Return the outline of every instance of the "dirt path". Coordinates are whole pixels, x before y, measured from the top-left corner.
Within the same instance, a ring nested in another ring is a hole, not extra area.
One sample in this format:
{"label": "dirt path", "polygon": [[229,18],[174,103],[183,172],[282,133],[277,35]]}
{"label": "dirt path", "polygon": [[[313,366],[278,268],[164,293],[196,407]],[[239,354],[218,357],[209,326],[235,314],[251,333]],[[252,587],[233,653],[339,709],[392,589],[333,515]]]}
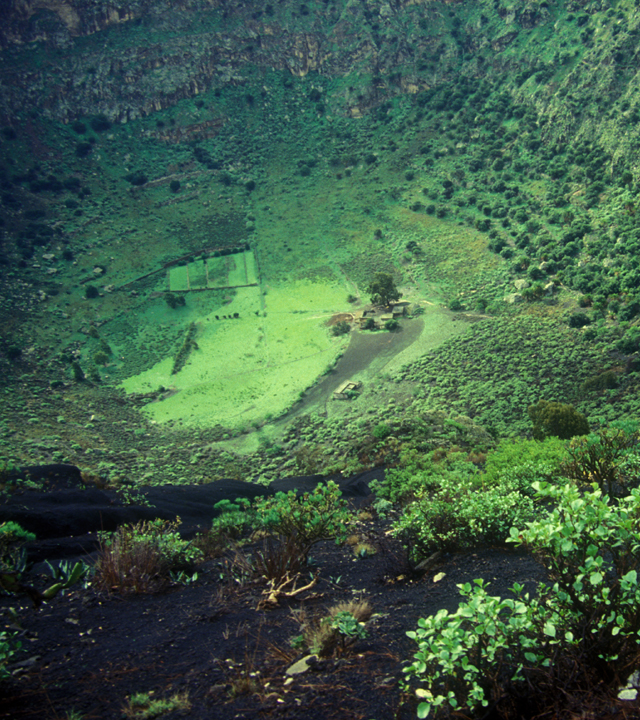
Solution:
{"label": "dirt path", "polygon": [[325,377],[308,392],[300,404],[286,416],[287,421],[296,416],[308,412],[312,406],[326,404],[334,390],[342,383],[372,366],[376,374],[380,373],[388,362],[418,339],[424,327],[424,323],[421,317],[404,321],[402,327],[396,331],[362,332],[355,330],[351,333],[349,346],[332,372]]}

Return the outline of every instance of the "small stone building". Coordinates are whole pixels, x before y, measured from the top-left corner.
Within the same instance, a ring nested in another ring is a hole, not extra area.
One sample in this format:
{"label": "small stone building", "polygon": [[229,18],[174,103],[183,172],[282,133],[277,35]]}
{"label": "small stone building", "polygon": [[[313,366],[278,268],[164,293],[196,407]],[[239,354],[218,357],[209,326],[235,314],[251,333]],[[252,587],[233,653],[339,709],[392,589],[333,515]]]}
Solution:
{"label": "small stone building", "polygon": [[362,387],[362,382],[356,381],[344,381],[333,393],[333,398],[336,399],[346,400],[350,398],[350,394],[358,391]]}

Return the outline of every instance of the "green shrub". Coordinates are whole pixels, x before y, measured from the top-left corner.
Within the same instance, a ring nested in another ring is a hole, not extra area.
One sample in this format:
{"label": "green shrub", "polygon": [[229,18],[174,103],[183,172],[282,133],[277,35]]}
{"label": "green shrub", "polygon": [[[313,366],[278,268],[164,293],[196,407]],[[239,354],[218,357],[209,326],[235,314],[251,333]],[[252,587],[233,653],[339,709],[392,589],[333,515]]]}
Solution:
{"label": "green shrub", "polygon": [[379,440],[383,440],[392,434],[392,430],[390,426],[384,423],[379,423],[373,428],[372,433],[375,438]]}
{"label": "green shrub", "polygon": [[439,488],[442,482],[451,479],[461,482],[463,477],[466,481],[477,473],[477,469],[472,463],[461,459],[445,462],[436,462],[426,455],[418,455],[408,460],[402,456],[401,461],[406,463],[404,467],[387,469],[384,481],[372,481],[370,487],[377,497],[396,503],[405,504],[411,501],[427,492],[434,492]]}
{"label": "green shrub", "polygon": [[16,653],[21,647],[21,642],[14,639],[15,634],[10,634],[4,631],[0,633],[0,681],[9,678],[10,674],[6,667]]}
{"label": "green shrub", "polygon": [[430,493],[425,492],[404,508],[401,516],[393,525],[393,534],[398,537],[406,548],[409,560],[414,566],[438,549],[450,551],[490,544],[505,543],[514,524],[522,524],[534,517],[534,504],[531,498],[517,491],[498,486],[479,492],[475,491],[471,483],[450,478],[441,482],[437,491]]}
{"label": "green shrub", "polygon": [[336,483],[330,482],[318,485],[313,492],[298,496],[293,490],[288,493],[279,492],[273,497],[255,499],[253,506],[256,514],[255,522],[256,527],[287,538],[295,537],[302,556],[306,558],[311,547],[320,540],[335,539],[340,542],[346,535],[347,528],[351,515]]}
{"label": "green shrub", "polygon": [[584,483],[597,483],[601,490],[614,497],[621,488],[637,485],[640,475],[640,460],[639,447],[640,435],[636,423],[623,426],[612,426],[585,437],[574,438],[568,446],[568,457],[562,466],[563,472],[566,476]]}
{"label": "green shrub", "polygon": [[99,114],[92,119],[90,123],[92,129],[96,132],[103,132],[108,131],[111,127],[111,123],[107,117],[103,114]]}
{"label": "green shrub", "polygon": [[142,186],[148,182],[148,178],[146,174],[142,171],[139,170],[134,172],[127,174],[124,179],[130,183],[135,186]]}
{"label": "green shrub", "polygon": [[255,513],[251,510],[249,501],[245,499],[238,499],[235,503],[226,499],[220,501],[214,505],[214,509],[220,513],[212,520],[212,531],[217,534],[226,536],[233,539],[237,539],[246,533],[253,527],[255,519]]}
{"label": "green shrub", "polygon": [[539,441],[551,436],[563,439],[569,439],[575,436],[585,435],[589,433],[589,427],[586,417],[569,404],[539,400],[537,404],[529,406],[528,413],[533,423],[533,437]]}
{"label": "green shrub", "polygon": [[335,324],[332,328],[332,335],[337,337],[346,334],[350,332],[351,328],[350,324],[346,321],[342,320]]}
{"label": "green shrub", "polygon": [[164,296],[165,301],[170,308],[175,309],[186,305],[186,300],[184,295],[171,293],[172,292],[166,292]]}
{"label": "green shrub", "polygon": [[416,677],[426,686],[419,690],[418,717],[425,718],[431,710],[446,708],[465,715],[493,703],[508,711],[515,699],[533,715],[549,713],[556,717],[581,705],[582,697],[592,702],[594,686],[603,690],[607,703],[640,661],[640,587],[638,583],[640,532],[640,490],[633,490],[630,495],[614,503],[598,489],[583,494],[572,484],[557,486],[546,483],[535,483],[539,499],[557,505],[546,517],[528,524],[524,531],[512,527],[510,541],[526,546],[546,561],[552,582],[540,583],[535,598],[522,594],[523,586],[514,585],[515,600],[489,596],[484,581],[458,586],[466,599],[453,614],[445,610],[418,622],[418,630],[407,633],[420,646],[413,662],[405,671],[408,680]]}
{"label": "green shrub", "polygon": [[25,543],[36,540],[35,534],[27,531],[18,524],[12,521],[6,521],[0,524],[0,588],[9,592],[13,592],[26,567],[26,551],[24,547]]}
{"label": "green shrub", "polygon": [[500,442],[495,450],[491,451],[487,456],[484,468],[484,472],[480,477],[483,487],[490,486],[506,482],[511,486],[529,494],[531,490],[531,484],[536,480],[543,480],[550,481],[561,473],[562,463],[568,459],[566,442],[555,437],[548,437],[542,441],[521,439],[505,439]]}
{"label": "green shrub", "polygon": [[106,366],[109,361],[109,357],[106,353],[102,351],[98,351],[93,355],[93,360],[96,365],[101,365]]}

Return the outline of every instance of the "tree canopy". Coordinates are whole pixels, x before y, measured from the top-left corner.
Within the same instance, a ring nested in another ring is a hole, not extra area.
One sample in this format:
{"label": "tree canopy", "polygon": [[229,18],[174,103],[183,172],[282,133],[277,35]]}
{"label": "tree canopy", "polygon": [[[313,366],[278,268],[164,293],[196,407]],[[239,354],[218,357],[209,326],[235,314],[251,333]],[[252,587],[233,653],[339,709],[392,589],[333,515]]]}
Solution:
{"label": "tree canopy", "polygon": [[371,297],[371,303],[376,304],[387,305],[400,299],[403,295],[398,290],[393,279],[392,275],[385,273],[376,273],[374,278],[370,283],[367,290]]}

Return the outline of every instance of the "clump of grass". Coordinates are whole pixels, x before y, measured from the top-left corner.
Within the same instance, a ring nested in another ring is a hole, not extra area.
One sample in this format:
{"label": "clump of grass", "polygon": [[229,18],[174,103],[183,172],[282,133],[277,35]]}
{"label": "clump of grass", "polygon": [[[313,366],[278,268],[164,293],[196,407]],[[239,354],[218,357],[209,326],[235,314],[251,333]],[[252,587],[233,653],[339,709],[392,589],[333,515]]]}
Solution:
{"label": "clump of grass", "polygon": [[161,699],[151,699],[152,693],[137,693],[128,698],[127,704],[123,709],[124,716],[133,720],[150,720],[171,711],[177,710],[181,712],[187,712],[191,707],[188,697],[188,692],[174,694],[171,698]]}
{"label": "clump of grass", "polygon": [[329,608],[327,615],[318,620],[307,619],[303,612],[299,617],[301,624],[301,643],[307,647],[310,652],[321,657],[329,657],[343,652],[357,640],[366,637],[365,623],[370,619],[373,611],[372,607],[367,600],[352,600],[339,603]]}
{"label": "clump of grass", "polygon": [[376,548],[362,537],[358,535],[353,535],[348,538],[346,542],[351,548],[355,556],[361,558],[373,555],[377,552]]}

